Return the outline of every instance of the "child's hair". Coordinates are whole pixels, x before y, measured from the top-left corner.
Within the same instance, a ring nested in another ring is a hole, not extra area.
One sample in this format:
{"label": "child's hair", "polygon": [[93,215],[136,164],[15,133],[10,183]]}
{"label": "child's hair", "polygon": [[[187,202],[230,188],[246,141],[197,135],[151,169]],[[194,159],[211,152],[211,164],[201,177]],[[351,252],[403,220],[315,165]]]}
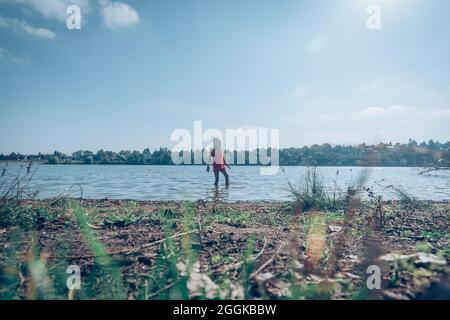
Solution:
{"label": "child's hair", "polygon": [[222,147],[222,143],[220,139],[218,138],[213,138],[213,144],[214,148],[220,149]]}

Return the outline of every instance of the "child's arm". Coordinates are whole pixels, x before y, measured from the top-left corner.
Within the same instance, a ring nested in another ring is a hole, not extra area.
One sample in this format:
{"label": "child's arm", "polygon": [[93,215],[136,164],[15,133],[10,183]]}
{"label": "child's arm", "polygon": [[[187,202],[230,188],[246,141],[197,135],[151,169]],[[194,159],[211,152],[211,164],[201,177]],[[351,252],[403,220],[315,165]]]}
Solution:
{"label": "child's arm", "polygon": [[210,165],[213,165],[214,161],[213,153],[213,149],[210,153],[210,156],[209,163],[207,163],[207,172],[211,171],[210,170]]}
{"label": "child's arm", "polygon": [[227,163],[225,158],[226,158],[224,154],[223,160],[224,164],[227,168],[231,170],[231,168],[228,163]]}
{"label": "child's arm", "polygon": [[206,163],[207,167],[207,172],[211,171],[210,170],[210,165],[214,164],[213,163],[212,160],[212,157],[210,157],[209,162]]}

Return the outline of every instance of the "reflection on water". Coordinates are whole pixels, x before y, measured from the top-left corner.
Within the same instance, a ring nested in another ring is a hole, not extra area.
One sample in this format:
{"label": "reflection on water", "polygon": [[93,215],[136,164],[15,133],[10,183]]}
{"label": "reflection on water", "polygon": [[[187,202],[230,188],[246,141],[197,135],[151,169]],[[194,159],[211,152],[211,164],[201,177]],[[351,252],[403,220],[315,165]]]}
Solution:
{"label": "reflection on water", "polygon": [[[250,200],[286,200],[291,199],[287,186],[286,176],[293,184],[298,184],[306,171],[307,167],[285,167],[285,176],[281,171],[277,174],[272,176],[262,176],[258,166],[235,166],[230,172],[231,186],[227,189],[222,178],[218,188],[213,187],[214,176],[211,172],[206,174],[203,166],[137,166],[115,165],[40,165],[30,185],[30,191],[39,191],[38,197],[43,198],[52,197],[68,190],[75,183],[82,185],[84,198],[95,198],[151,200],[192,200],[203,199],[227,201]],[[438,174],[424,175],[419,175],[420,169],[412,168],[374,167],[367,170],[365,185],[373,188],[377,194],[382,194],[385,199],[395,199],[392,189],[385,189],[389,185],[399,187],[420,199],[441,200],[450,200],[450,173],[443,172]],[[324,184],[331,189],[336,185],[341,190],[347,190],[348,186],[356,184],[358,179],[365,169],[360,167],[321,167],[317,169],[323,177]],[[3,180],[11,179],[17,172],[18,164],[8,164],[7,173]],[[73,188],[73,197],[79,196],[79,188]],[[0,163],[0,167],[6,166]]]}
{"label": "reflection on water", "polygon": [[207,200],[220,201],[228,201],[229,199],[229,190],[230,186],[228,185],[223,186],[225,187],[214,186],[212,189],[212,195],[210,199],[205,199]]}

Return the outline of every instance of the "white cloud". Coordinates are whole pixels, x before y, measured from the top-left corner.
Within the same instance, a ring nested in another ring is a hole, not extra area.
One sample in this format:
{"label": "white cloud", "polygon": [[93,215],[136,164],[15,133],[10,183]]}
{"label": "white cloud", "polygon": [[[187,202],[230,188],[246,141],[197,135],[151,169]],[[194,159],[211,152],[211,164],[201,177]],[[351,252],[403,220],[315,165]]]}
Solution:
{"label": "white cloud", "polygon": [[101,0],[101,14],[105,23],[108,28],[115,30],[120,28],[129,26],[135,24],[139,22],[139,16],[136,10],[127,4],[120,2],[111,2],[107,0]]}
{"label": "white cloud", "polygon": [[384,107],[369,107],[361,111],[354,112],[352,115],[359,117],[368,117],[391,116],[398,116],[403,113],[404,114],[406,114],[413,111],[415,109],[412,107],[410,107],[402,105],[392,105],[394,106]]}
{"label": "white cloud", "polygon": [[34,27],[30,25],[25,21],[12,18],[5,17],[0,15],[0,28],[6,28],[18,33],[23,33],[31,35],[37,37],[45,39],[53,39],[56,37],[56,33],[48,29],[44,28],[40,28]]}
{"label": "white cloud", "polygon": [[412,112],[416,109],[413,107],[402,105],[392,105],[394,106],[390,106],[386,108],[385,108],[388,112],[395,113],[407,113]]}
{"label": "white cloud", "polygon": [[55,19],[60,21],[64,21],[67,19],[67,15],[66,10],[69,5],[76,5],[80,6],[83,14],[89,13],[91,5],[91,0],[3,0],[3,2],[26,5],[46,18]]}
{"label": "white cloud", "polygon": [[327,39],[325,35],[319,34],[317,35],[316,35],[310,43],[307,50],[308,50],[308,53],[312,55],[315,55],[319,53],[326,47]]}
{"label": "white cloud", "polygon": [[372,82],[368,84],[361,87],[360,89],[361,93],[367,94],[372,92],[376,90],[378,86],[378,82],[376,81],[372,81]]}
{"label": "white cloud", "polygon": [[416,122],[411,120],[402,120],[399,122],[402,126],[406,127],[407,126],[412,127],[416,125]]}
{"label": "white cloud", "polygon": [[[291,132],[292,137],[301,137],[301,144],[322,143],[358,143],[365,142],[369,143],[383,141],[404,142],[411,138],[420,141],[427,141],[431,138],[441,141],[446,141],[450,139],[448,128],[450,116],[450,108],[411,107],[403,105],[393,105],[381,107],[371,107],[354,110],[326,112],[319,107],[315,108],[305,107],[290,114],[281,115],[282,126],[287,132]],[[286,136],[284,145],[291,145],[299,142]]]}
{"label": "white cloud", "polygon": [[[98,2],[99,6],[100,14],[107,27],[114,30],[132,25],[139,22],[139,15],[134,8],[127,4],[119,1],[113,2],[109,0],[101,0],[97,1],[89,0],[0,0],[0,3],[15,4],[23,5],[25,10],[32,12],[36,12],[42,16],[49,19],[54,19],[62,22],[66,21],[68,15],[66,11],[69,5],[76,5],[80,6],[83,17],[83,21],[86,21],[85,16],[92,11],[94,2]],[[16,31],[20,29],[25,32],[45,38],[54,38],[54,34],[47,32],[49,30],[40,28],[31,28],[24,26],[20,27],[16,25]],[[22,24],[28,25],[27,23],[22,21]]]}
{"label": "white cloud", "polygon": [[304,87],[302,86],[295,88],[293,95],[296,97],[303,98],[308,96],[309,95],[309,91]]}
{"label": "white cloud", "polygon": [[430,114],[430,115],[432,118],[441,119],[450,119],[450,109],[443,109],[445,110],[440,110],[432,111]]}
{"label": "white cloud", "polygon": [[16,64],[25,64],[30,62],[30,59],[27,57],[19,57],[15,55],[8,50],[4,48],[0,47],[0,60],[13,63]]}
{"label": "white cloud", "polygon": [[385,113],[385,109],[380,107],[369,107],[361,111],[356,112],[355,115],[359,117],[372,117],[383,116]]}

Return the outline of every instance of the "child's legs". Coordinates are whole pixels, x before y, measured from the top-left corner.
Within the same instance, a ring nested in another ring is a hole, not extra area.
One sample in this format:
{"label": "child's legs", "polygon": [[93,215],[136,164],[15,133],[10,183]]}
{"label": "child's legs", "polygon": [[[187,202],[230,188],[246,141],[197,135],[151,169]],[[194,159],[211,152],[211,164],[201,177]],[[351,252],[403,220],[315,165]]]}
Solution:
{"label": "child's legs", "polygon": [[217,170],[213,170],[215,178],[215,180],[214,184],[217,185],[218,185],[219,179],[219,171]]}
{"label": "child's legs", "polygon": [[227,186],[229,183],[229,177],[226,171],[226,169],[224,169],[221,171],[225,178],[225,182]]}

